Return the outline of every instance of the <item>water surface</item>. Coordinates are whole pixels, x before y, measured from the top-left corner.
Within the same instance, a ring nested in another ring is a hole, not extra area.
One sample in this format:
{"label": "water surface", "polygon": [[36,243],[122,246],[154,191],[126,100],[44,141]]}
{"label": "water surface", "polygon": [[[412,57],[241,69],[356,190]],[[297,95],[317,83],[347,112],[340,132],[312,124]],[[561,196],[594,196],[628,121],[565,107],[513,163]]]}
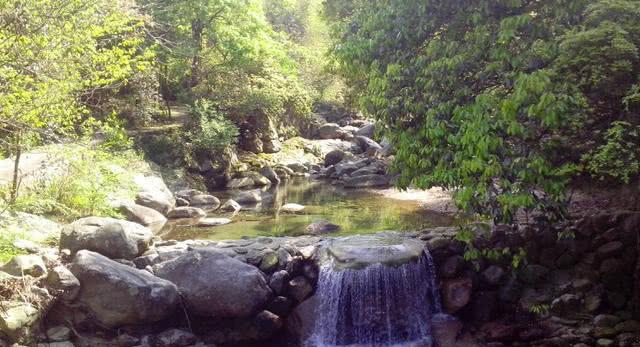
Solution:
{"label": "water surface", "polygon": [[[262,203],[252,206],[248,206],[238,213],[234,214],[215,211],[210,213],[210,217],[229,217],[234,221],[228,225],[206,228],[193,226],[187,221],[170,222],[163,232],[163,238],[180,240],[189,239],[208,239],[215,240],[238,239],[245,237],[272,236],[290,236],[303,235],[307,225],[318,220],[327,220],[341,227],[341,231],[332,235],[368,234],[385,230],[412,231],[429,227],[452,225],[453,220],[450,215],[430,211],[420,207],[419,200],[398,200],[385,197],[374,190],[358,189],[348,189],[322,181],[305,178],[297,178],[269,188],[265,188],[260,191],[263,199]],[[306,206],[302,213],[284,213],[280,209],[285,203],[296,203]],[[214,192],[223,202],[236,192]]]}

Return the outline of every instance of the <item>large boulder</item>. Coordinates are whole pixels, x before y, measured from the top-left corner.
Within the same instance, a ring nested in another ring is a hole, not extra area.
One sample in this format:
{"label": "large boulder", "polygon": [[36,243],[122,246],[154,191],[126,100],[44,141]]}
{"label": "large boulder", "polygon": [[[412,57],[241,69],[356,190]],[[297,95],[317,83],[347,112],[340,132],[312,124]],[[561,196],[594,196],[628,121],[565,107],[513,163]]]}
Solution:
{"label": "large boulder", "polygon": [[121,213],[130,221],[137,223],[149,228],[154,232],[159,232],[163,228],[167,221],[166,217],[161,213],[154,209],[140,205],[136,204],[121,204],[120,209]]}
{"label": "large boulder", "polygon": [[153,191],[146,191],[138,193],[138,194],[135,200],[136,204],[150,208],[155,210],[164,215],[165,215],[173,208],[175,204],[175,200],[169,198],[167,194],[161,192]]}
{"label": "large boulder", "polygon": [[344,186],[348,188],[357,188],[380,187],[384,187],[390,185],[390,177],[383,175],[374,174],[372,175],[363,175],[349,178],[345,179]]}
{"label": "large boulder", "polygon": [[325,168],[326,167],[337,164],[344,159],[345,155],[345,152],[339,149],[338,149],[331,151],[325,155],[324,164]]}
{"label": "large boulder", "polygon": [[377,142],[368,137],[364,136],[357,136],[356,135],[355,140],[365,153],[366,151],[373,150],[379,151],[383,149],[382,148]]}
{"label": "large boulder", "polygon": [[248,177],[239,177],[241,178],[236,178],[232,179],[228,182],[227,183],[227,188],[230,189],[237,189],[246,187],[250,187],[254,185],[254,181],[252,178]]}
{"label": "large boulder", "polygon": [[278,175],[273,168],[266,166],[259,170],[259,173],[263,176],[270,180],[272,184],[279,184],[281,180],[280,179]]}
{"label": "large boulder", "polygon": [[64,227],[61,233],[60,240],[60,249],[69,249],[73,255],[80,250],[90,250],[114,259],[132,259],[144,253],[153,244],[153,234],[151,230],[139,224],[127,221],[104,217],[87,217],[78,220]]}
{"label": "large boulder", "polygon": [[359,136],[363,136],[368,138],[372,138],[374,136],[375,130],[375,125],[373,124],[366,124],[354,133],[354,135]]}
{"label": "large boulder", "polygon": [[453,279],[444,281],[441,289],[443,298],[443,303],[447,313],[452,314],[458,311],[468,304],[470,300],[472,292],[472,279],[464,277],[463,278]]}
{"label": "large boulder", "polygon": [[208,209],[213,210],[217,209],[220,205],[220,200],[216,197],[212,195],[206,194],[199,194],[192,197],[188,200],[191,206],[196,206]]}
{"label": "large boulder", "polygon": [[347,132],[342,129],[338,124],[332,123],[327,123],[318,128],[317,132],[317,136],[321,139],[341,139],[346,136]]}
{"label": "large boulder", "polygon": [[71,272],[77,277],[81,284],[80,294],[74,302],[89,312],[100,324],[109,328],[114,328],[122,326],[150,323],[159,321],[170,315],[177,306],[179,299],[177,287],[170,282],[152,275],[146,271],[137,269],[111,260],[97,253],[86,251],[80,251],[76,255],[70,267]]}
{"label": "large boulder", "polygon": [[260,311],[268,302],[272,294],[264,276],[257,268],[223,254],[209,250],[200,250],[187,253],[175,259],[157,265],[154,269],[157,276],[169,280],[177,285],[188,310],[194,314],[207,317],[223,318],[249,317]]}
{"label": "large boulder", "polygon": [[240,192],[234,196],[234,200],[238,202],[238,203],[249,204],[255,204],[262,201],[262,198],[260,192],[255,190],[251,190],[253,191],[244,191]]}

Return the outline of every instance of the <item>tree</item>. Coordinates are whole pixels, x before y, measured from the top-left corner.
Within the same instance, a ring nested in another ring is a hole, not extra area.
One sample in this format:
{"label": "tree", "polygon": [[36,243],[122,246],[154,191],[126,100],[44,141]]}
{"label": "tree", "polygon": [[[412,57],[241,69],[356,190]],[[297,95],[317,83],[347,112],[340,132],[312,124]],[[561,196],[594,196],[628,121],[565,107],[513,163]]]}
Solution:
{"label": "tree", "polygon": [[462,1],[439,0],[398,2],[382,0],[364,2],[327,0],[324,11],[335,23],[335,37],[340,38],[334,52],[341,71],[357,94],[360,107],[378,118],[385,127],[386,134],[396,146],[395,170],[399,174],[398,185],[404,188],[413,185],[422,188],[438,186],[453,190],[458,205],[467,211],[492,216],[496,221],[511,222],[519,211],[540,211],[552,219],[564,217],[567,200],[565,186],[577,171],[580,156],[588,150],[581,145],[597,124],[590,119],[601,117],[605,128],[621,108],[622,100],[637,81],[637,31],[639,0],[606,0],[593,3],[581,0],[545,1],[508,0]]}
{"label": "tree", "polygon": [[0,2],[0,129],[3,151],[15,156],[15,171],[9,202],[15,201],[19,186],[18,172],[20,156],[24,148],[44,140],[50,141],[59,137],[75,135],[81,127],[82,122],[88,118],[87,111],[94,101],[93,96],[104,90],[117,90],[127,84],[128,79],[136,72],[148,68],[150,55],[142,46],[144,40],[142,19],[136,12],[133,4],[126,1],[80,0],[17,0]]}

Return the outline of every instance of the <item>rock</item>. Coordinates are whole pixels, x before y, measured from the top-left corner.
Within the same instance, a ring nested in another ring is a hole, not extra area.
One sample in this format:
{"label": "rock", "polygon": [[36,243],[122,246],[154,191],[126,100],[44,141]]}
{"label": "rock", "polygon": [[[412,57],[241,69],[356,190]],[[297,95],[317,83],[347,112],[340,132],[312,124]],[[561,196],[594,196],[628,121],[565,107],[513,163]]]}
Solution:
{"label": "rock", "polygon": [[337,149],[332,151],[331,151],[325,155],[324,162],[324,166],[326,167],[337,164],[343,160],[345,156],[345,152],[341,150]]}
{"label": "rock", "polygon": [[228,224],[232,222],[232,220],[228,218],[202,218],[197,222],[197,226],[200,227],[212,227],[224,225]]}
{"label": "rock", "polygon": [[362,136],[356,136],[355,139],[356,143],[361,147],[364,152],[368,152],[370,150],[380,151],[382,148],[377,142],[368,137]]}
{"label": "rock", "polygon": [[470,301],[472,289],[472,279],[464,277],[456,279],[442,281],[443,283],[441,291],[443,296],[442,298],[445,309],[449,314],[453,314],[465,306]]}
{"label": "rock", "polygon": [[267,307],[269,311],[274,313],[279,316],[286,316],[290,313],[293,304],[291,300],[283,296],[275,297]]}
{"label": "rock", "polygon": [[312,334],[316,321],[316,312],[318,304],[318,300],[317,296],[312,296],[303,302],[297,305],[287,318],[286,327],[287,331],[295,340],[302,341],[306,340]]}
{"label": "rock", "polygon": [[618,255],[623,251],[624,247],[623,243],[619,241],[612,241],[601,246],[597,249],[597,253],[600,258],[603,259]]}
{"label": "rock", "polygon": [[264,310],[257,314],[254,320],[257,331],[257,336],[261,338],[267,338],[272,336],[278,331],[282,328],[283,324],[282,319],[278,316],[271,312]]}
{"label": "rock", "polygon": [[236,212],[240,210],[241,208],[240,204],[234,200],[232,199],[228,199],[220,208],[220,210],[228,212]]}
{"label": "rock", "polygon": [[624,333],[633,332],[635,333],[640,332],[640,321],[632,320],[628,320],[619,323],[615,325],[615,328],[618,333]]}
{"label": "rock", "polygon": [[71,330],[65,326],[57,326],[47,329],[45,335],[48,341],[56,342],[60,342],[69,340],[71,337]]}
{"label": "rock", "polygon": [[463,268],[464,264],[464,258],[459,255],[453,255],[455,256],[448,257],[440,268],[440,275],[445,278],[450,278],[455,277],[456,274]]}
{"label": "rock", "polygon": [[56,342],[40,343],[39,343],[35,346],[38,347],[75,347],[75,346],[72,342],[68,341],[60,341]]}
{"label": "rock", "polygon": [[164,215],[156,210],[151,208],[136,204],[122,204],[119,209],[122,214],[130,221],[140,224],[150,229],[155,232],[159,232],[163,228],[167,221]]}
{"label": "rock", "polygon": [[169,212],[168,217],[172,219],[183,219],[201,218],[206,216],[206,212],[200,208],[188,206],[184,206],[182,207],[177,207]]}
{"label": "rock", "polygon": [[337,232],[341,229],[338,225],[332,223],[326,220],[320,220],[308,225],[305,229],[305,233],[313,235],[319,235]]}
{"label": "rock", "polygon": [[340,139],[344,138],[347,132],[342,129],[338,124],[334,123],[328,123],[321,126],[317,129],[317,136],[321,139]]}
{"label": "rock", "polygon": [[267,166],[262,168],[259,171],[259,173],[268,179],[271,183],[275,184],[279,184],[281,181],[278,175],[273,168]]}
{"label": "rock", "polygon": [[169,211],[173,208],[175,203],[173,200],[168,198],[167,193],[163,193],[155,191],[147,191],[145,192],[141,192],[136,196],[135,203],[142,206],[150,208],[162,214],[163,215],[167,215]]}
{"label": "rock", "polygon": [[1,267],[0,266],[0,270],[11,275],[20,277],[25,276],[39,277],[43,276],[47,274],[47,270],[45,264],[41,256],[35,255],[18,255],[13,257],[10,261]]}
{"label": "rock", "polygon": [[550,307],[551,312],[558,315],[565,315],[570,313],[574,313],[579,311],[581,306],[581,299],[577,295],[571,294],[565,294],[553,300]]}
{"label": "rock", "polygon": [[288,272],[284,270],[280,270],[271,275],[271,277],[269,280],[269,285],[270,287],[276,295],[280,295],[284,292],[286,283],[289,277],[289,273]]}
{"label": "rock", "polygon": [[178,291],[175,285],[168,281],[158,278],[143,270],[139,270],[113,261],[97,253],[82,250],[77,253],[70,268],[71,272],[79,279],[82,288],[75,303],[88,310],[95,319],[102,325],[109,328],[156,322],[165,318],[172,313],[177,306],[179,300]]}
{"label": "rock", "polygon": [[263,139],[263,149],[264,153],[276,153],[281,151],[282,149],[282,145],[280,141],[274,138],[266,138],[268,139]]}
{"label": "rock", "polygon": [[594,317],[594,325],[600,327],[613,327],[621,321],[621,320],[618,316],[607,314],[601,314]]}
{"label": "rock", "polygon": [[375,187],[388,186],[390,183],[390,178],[384,175],[363,175],[361,176],[353,177],[345,179],[345,187],[350,188],[360,188]]}
{"label": "rock", "polygon": [[533,265],[528,265],[524,268],[520,274],[520,279],[524,282],[528,284],[536,284],[542,280],[549,272],[547,268],[541,265],[535,264],[531,264]]}
{"label": "rock", "polygon": [[238,189],[248,187],[250,187],[254,185],[254,180],[249,177],[242,177],[240,178],[235,178],[228,181],[226,187],[229,189]]}
{"label": "rock", "polygon": [[372,166],[366,166],[355,171],[351,173],[351,177],[365,176],[372,175],[384,174],[384,168],[383,170],[380,166],[374,165],[370,165]]}
{"label": "rock", "polygon": [[27,344],[31,343],[38,328],[38,323],[40,319],[40,313],[32,304],[21,302],[8,302],[4,301],[0,303],[1,310],[0,311],[0,334],[7,337],[10,343]]}
{"label": "rock", "polygon": [[188,200],[181,198],[177,197],[179,198],[176,198],[176,206],[179,207],[189,206],[190,204]]}
{"label": "rock", "polygon": [[367,124],[363,126],[359,129],[359,130],[354,133],[354,135],[359,136],[363,136],[368,138],[372,138],[374,136],[375,130],[375,125],[373,124]]}
{"label": "rock", "polygon": [[200,194],[193,196],[189,201],[191,206],[206,206],[207,209],[213,210],[217,209],[220,205],[220,200],[216,197],[212,195],[206,194]]}
{"label": "rock", "polygon": [[304,276],[298,276],[289,281],[288,286],[288,295],[298,303],[300,303],[303,301],[313,293],[313,286],[309,282]]}
{"label": "rock", "polygon": [[299,174],[306,173],[309,171],[308,167],[300,163],[291,163],[286,165],[286,167],[293,171],[295,173]]}
{"label": "rock", "polygon": [[153,347],[187,347],[192,345],[197,342],[196,336],[189,332],[182,330],[173,328],[164,331],[153,338]]}
{"label": "rock", "polygon": [[505,272],[502,268],[496,265],[491,265],[485,270],[481,273],[481,277],[483,281],[487,284],[491,286],[495,286],[499,284]]}
{"label": "rock", "polygon": [[58,265],[50,271],[46,279],[45,284],[48,290],[54,295],[58,296],[63,300],[69,302],[73,301],[78,296],[80,289],[80,281],[75,277],[71,271],[64,266]]}
{"label": "rock", "polygon": [[253,204],[255,204],[262,201],[262,198],[258,191],[242,191],[234,196],[234,200],[240,203]]}
{"label": "rock", "polygon": [[113,259],[132,259],[144,253],[153,244],[153,234],[151,230],[141,225],[132,222],[103,217],[87,217],[78,220],[64,227],[61,233],[60,240],[60,249],[69,249],[72,255],[81,250],[87,250],[94,251]]}
{"label": "rock", "polygon": [[175,259],[159,264],[154,267],[155,274],[176,284],[187,308],[193,314],[218,318],[226,318],[249,317],[267,304],[271,296],[271,292],[263,275],[257,268],[223,254],[207,250],[200,250],[187,253]]}
{"label": "rock", "polygon": [[601,347],[609,347],[614,346],[615,342],[614,340],[601,338],[596,341],[596,346]]}
{"label": "rock", "polygon": [[248,178],[249,177],[253,180],[254,186],[261,186],[259,187],[267,186],[271,185],[272,182],[266,177],[258,173],[253,172],[248,174]]}
{"label": "rock", "polygon": [[269,273],[273,271],[277,268],[279,262],[278,259],[277,254],[274,252],[267,252],[262,258],[262,259],[259,266],[260,270],[266,273]]}
{"label": "rock", "polygon": [[292,203],[288,203],[284,205],[280,208],[280,212],[295,213],[300,212],[304,210],[305,207],[303,205]]}
{"label": "rock", "polygon": [[518,330],[516,326],[501,322],[489,322],[484,324],[480,328],[481,334],[489,341],[501,341],[508,342],[512,341],[516,338]]}
{"label": "rock", "polygon": [[195,196],[204,194],[202,191],[194,189],[182,189],[184,190],[177,191],[175,194],[177,198],[180,198],[186,200],[190,202],[193,197]]}

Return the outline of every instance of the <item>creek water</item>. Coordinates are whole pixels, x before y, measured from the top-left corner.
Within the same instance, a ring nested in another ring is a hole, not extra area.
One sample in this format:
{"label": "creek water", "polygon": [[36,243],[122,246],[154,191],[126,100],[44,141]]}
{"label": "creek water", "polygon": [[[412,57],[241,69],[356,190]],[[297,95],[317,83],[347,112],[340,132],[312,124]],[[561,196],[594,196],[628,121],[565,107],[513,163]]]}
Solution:
{"label": "creek water", "polygon": [[[454,219],[449,215],[430,211],[420,207],[419,202],[414,200],[398,200],[386,197],[373,190],[361,189],[348,189],[325,182],[306,178],[295,178],[287,181],[279,185],[261,189],[262,202],[252,206],[244,206],[240,212],[233,214],[214,211],[210,213],[210,217],[225,217],[233,220],[230,224],[207,228],[197,227],[188,221],[172,221],[164,228],[163,238],[176,240],[199,239],[224,240],[263,236],[294,236],[304,234],[306,226],[315,221],[326,220],[340,226],[341,230],[333,235],[369,234],[385,230],[406,231],[414,231],[422,228],[451,225]],[[283,213],[280,208],[287,203],[304,204],[305,208],[301,213]],[[223,202],[234,195],[237,191],[214,192]]]}

